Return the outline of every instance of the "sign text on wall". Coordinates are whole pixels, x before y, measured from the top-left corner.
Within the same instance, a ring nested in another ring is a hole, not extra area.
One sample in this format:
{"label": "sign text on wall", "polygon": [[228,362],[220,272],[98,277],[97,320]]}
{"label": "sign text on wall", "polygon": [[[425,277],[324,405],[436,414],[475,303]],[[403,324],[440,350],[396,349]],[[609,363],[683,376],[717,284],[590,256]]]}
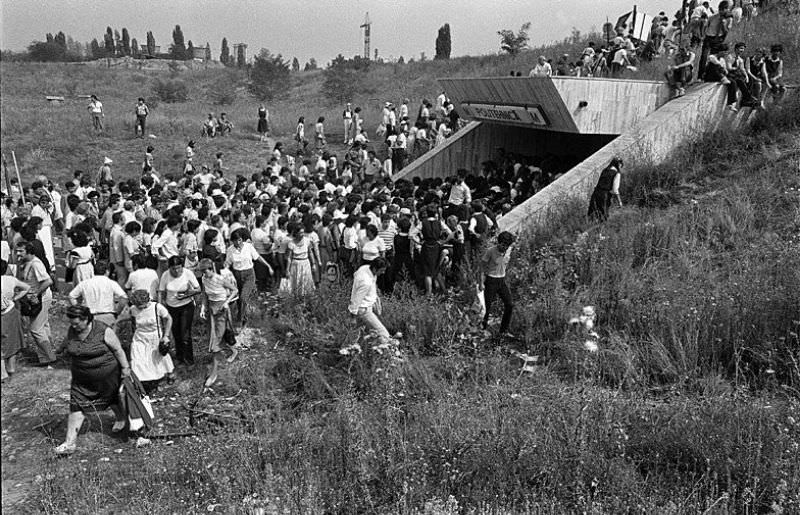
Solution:
{"label": "sign text on wall", "polygon": [[465,102],[460,105],[466,116],[476,119],[484,120],[499,123],[504,123],[520,125],[526,125],[545,126],[549,125],[540,107],[539,106],[519,105],[497,105]]}

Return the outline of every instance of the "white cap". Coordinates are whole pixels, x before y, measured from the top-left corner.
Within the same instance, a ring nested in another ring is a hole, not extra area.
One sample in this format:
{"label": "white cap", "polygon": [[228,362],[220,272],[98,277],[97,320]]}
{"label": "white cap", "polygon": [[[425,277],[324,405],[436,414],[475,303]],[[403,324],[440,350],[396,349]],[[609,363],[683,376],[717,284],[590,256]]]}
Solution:
{"label": "white cap", "polygon": [[105,157],[104,160],[104,164],[112,164],[113,162],[113,160],[107,157]]}

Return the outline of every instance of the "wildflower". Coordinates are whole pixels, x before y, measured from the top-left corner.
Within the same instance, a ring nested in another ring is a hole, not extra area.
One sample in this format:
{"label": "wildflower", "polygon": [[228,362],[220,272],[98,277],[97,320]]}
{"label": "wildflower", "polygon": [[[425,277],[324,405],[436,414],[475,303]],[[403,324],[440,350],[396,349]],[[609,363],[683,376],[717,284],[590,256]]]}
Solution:
{"label": "wildflower", "polygon": [[532,362],[537,362],[539,357],[538,355],[534,356],[531,356],[525,353],[522,353],[514,352],[514,355],[525,362],[525,363]]}
{"label": "wildflower", "polygon": [[342,355],[360,354],[361,352],[361,348],[359,344],[357,342],[346,347],[341,348],[338,352]]}
{"label": "wildflower", "polygon": [[598,351],[598,347],[597,342],[596,342],[592,340],[586,340],[584,343],[584,348],[588,351],[593,353]]}

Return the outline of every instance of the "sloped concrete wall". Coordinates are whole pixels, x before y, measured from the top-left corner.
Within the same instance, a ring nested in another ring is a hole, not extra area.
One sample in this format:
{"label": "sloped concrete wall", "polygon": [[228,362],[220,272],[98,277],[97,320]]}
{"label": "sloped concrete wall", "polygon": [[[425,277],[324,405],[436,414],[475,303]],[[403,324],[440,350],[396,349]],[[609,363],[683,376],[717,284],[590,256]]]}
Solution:
{"label": "sloped concrete wall", "polygon": [[737,114],[726,108],[726,88],[718,84],[705,84],[692,90],[685,95],[666,104],[551,184],[503,217],[499,222],[500,229],[518,233],[546,222],[549,218],[557,215],[568,200],[580,200],[588,207],[589,200],[601,172],[615,156],[621,157],[628,167],[637,163],[658,163],[666,159],[675,148],[685,142],[697,139],[705,133],[720,129],[735,130],[748,123],[753,114],[751,109],[741,109]]}

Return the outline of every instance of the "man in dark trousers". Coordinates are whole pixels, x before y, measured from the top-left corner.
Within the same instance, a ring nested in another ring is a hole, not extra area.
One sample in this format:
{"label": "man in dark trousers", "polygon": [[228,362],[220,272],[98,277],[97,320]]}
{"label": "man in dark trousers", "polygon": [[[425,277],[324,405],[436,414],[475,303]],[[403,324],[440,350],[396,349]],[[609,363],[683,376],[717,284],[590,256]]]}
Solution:
{"label": "man in dark trousers", "polygon": [[510,258],[510,251],[515,238],[509,231],[503,231],[498,236],[496,244],[485,251],[480,261],[479,290],[483,291],[486,308],[482,326],[485,330],[488,326],[488,322],[494,297],[499,295],[503,303],[503,314],[499,332],[502,336],[514,337],[508,330],[513,310],[513,304],[510,291],[505,281],[507,264]]}

